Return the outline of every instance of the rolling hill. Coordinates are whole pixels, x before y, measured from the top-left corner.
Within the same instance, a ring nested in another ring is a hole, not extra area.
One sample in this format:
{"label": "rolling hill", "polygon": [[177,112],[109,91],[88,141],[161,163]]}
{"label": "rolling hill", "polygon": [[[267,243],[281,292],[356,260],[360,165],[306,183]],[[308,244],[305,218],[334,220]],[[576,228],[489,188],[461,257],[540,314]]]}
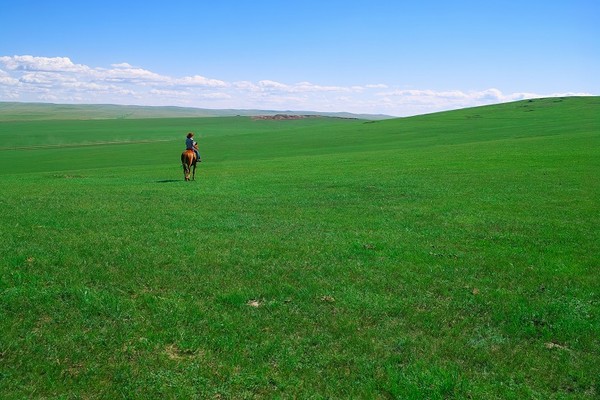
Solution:
{"label": "rolling hill", "polygon": [[271,116],[277,114],[323,116],[342,118],[352,118],[378,120],[393,117],[382,115],[339,113],[327,113],[308,111],[243,110],[229,109],[205,109],[185,107],[159,106],[145,106],[98,104],[70,104],[0,102],[0,121],[64,119],[126,119],[159,118],[200,117],[247,116],[260,116],[264,115]]}

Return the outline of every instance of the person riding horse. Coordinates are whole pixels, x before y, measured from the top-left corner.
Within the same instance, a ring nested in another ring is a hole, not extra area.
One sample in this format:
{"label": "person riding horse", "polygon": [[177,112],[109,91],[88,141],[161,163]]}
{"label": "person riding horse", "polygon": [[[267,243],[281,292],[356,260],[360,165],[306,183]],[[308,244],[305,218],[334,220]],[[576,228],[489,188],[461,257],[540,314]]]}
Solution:
{"label": "person riding horse", "polygon": [[198,151],[198,147],[197,143],[193,139],[194,134],[191,132],[187,134],[186,141],[186,150],[193,150],[196,156],[196,160],[197,162],[201,162],[201,160],[200,155]]}
{"label": "person riding horse", "polygon": [[194,134],[190,132],[187,136],[186,141],[186,150],[184,150],[181,156],[181,160],[183,168],[184,174],[184,179],[187,181],[191,180],[195,180],[196,163],[201,161],[200,155],[199,155],[197,143],[193,139]]}

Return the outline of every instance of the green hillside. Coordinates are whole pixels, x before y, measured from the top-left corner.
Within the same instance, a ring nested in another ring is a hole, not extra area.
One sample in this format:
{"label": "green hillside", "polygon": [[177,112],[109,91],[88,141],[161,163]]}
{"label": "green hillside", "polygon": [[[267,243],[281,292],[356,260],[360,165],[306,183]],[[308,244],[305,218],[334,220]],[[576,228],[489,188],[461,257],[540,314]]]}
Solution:
{"label": "green hillside", "polygon": [[[600,274],[600,97],[571,97],[540,99],[405,118],[376,121],[332,118],[288,120],[255,120],[248,117],[61,120],[30,118],[0,122],[0,392],[4,398],[343,398],[596,399],[600,393]],[[193,182],[184,182],[179,158],[187,131],[195,131],[203,158]]]}

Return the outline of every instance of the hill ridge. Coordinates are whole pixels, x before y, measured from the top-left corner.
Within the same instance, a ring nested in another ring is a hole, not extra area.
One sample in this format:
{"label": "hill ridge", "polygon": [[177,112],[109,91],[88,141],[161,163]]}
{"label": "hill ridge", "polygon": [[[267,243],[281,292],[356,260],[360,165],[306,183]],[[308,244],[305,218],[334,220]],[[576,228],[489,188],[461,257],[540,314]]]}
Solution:
{"label": "hill ridge", "polygon": [[357,114],[345,112],[329,112],[307,111],[243,109],[212,109],[174,106],[149,106],[106,104],[70,104],[48,103],[8,102],[0,102],[0,121],[14,121],[60,119],[78,119],[82,120],[97,119],[125,119],[211,117],[243,116],[252,117],[269,117],[277,115],[324,117],[335,118],[351,118],[373,120],[389,119],[394,117],[381,114]]}

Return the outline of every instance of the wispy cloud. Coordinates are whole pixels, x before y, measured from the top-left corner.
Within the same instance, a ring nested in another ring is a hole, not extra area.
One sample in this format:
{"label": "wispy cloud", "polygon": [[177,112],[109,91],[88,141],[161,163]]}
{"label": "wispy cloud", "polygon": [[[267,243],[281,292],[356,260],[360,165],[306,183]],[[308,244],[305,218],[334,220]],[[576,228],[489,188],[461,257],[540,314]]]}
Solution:
{"label": "wispy cloud", "polygon": [[347,86],[321,85],[309,82],[285,83],[270,80],[229,82],[200,75],[177,77],[163,75],[125,62],[112,64],[109,68],[94,67],[75,63],[66,57],[38,57],[21,54],[21,56],[0,56],[0,101],[45,101],[71,103],[101,103],[155,105],[171,105],[213,108],[237,108],[336,111],[344,111],[360,113],[380,113],[403,116],[538,97],[576,95],[590,95],[586,93],[559,93],[547,94],[525,93],[504,93],[494,88],[477,91],[451,90],[447,91],[404,89],[395,88],[383,83]]}

